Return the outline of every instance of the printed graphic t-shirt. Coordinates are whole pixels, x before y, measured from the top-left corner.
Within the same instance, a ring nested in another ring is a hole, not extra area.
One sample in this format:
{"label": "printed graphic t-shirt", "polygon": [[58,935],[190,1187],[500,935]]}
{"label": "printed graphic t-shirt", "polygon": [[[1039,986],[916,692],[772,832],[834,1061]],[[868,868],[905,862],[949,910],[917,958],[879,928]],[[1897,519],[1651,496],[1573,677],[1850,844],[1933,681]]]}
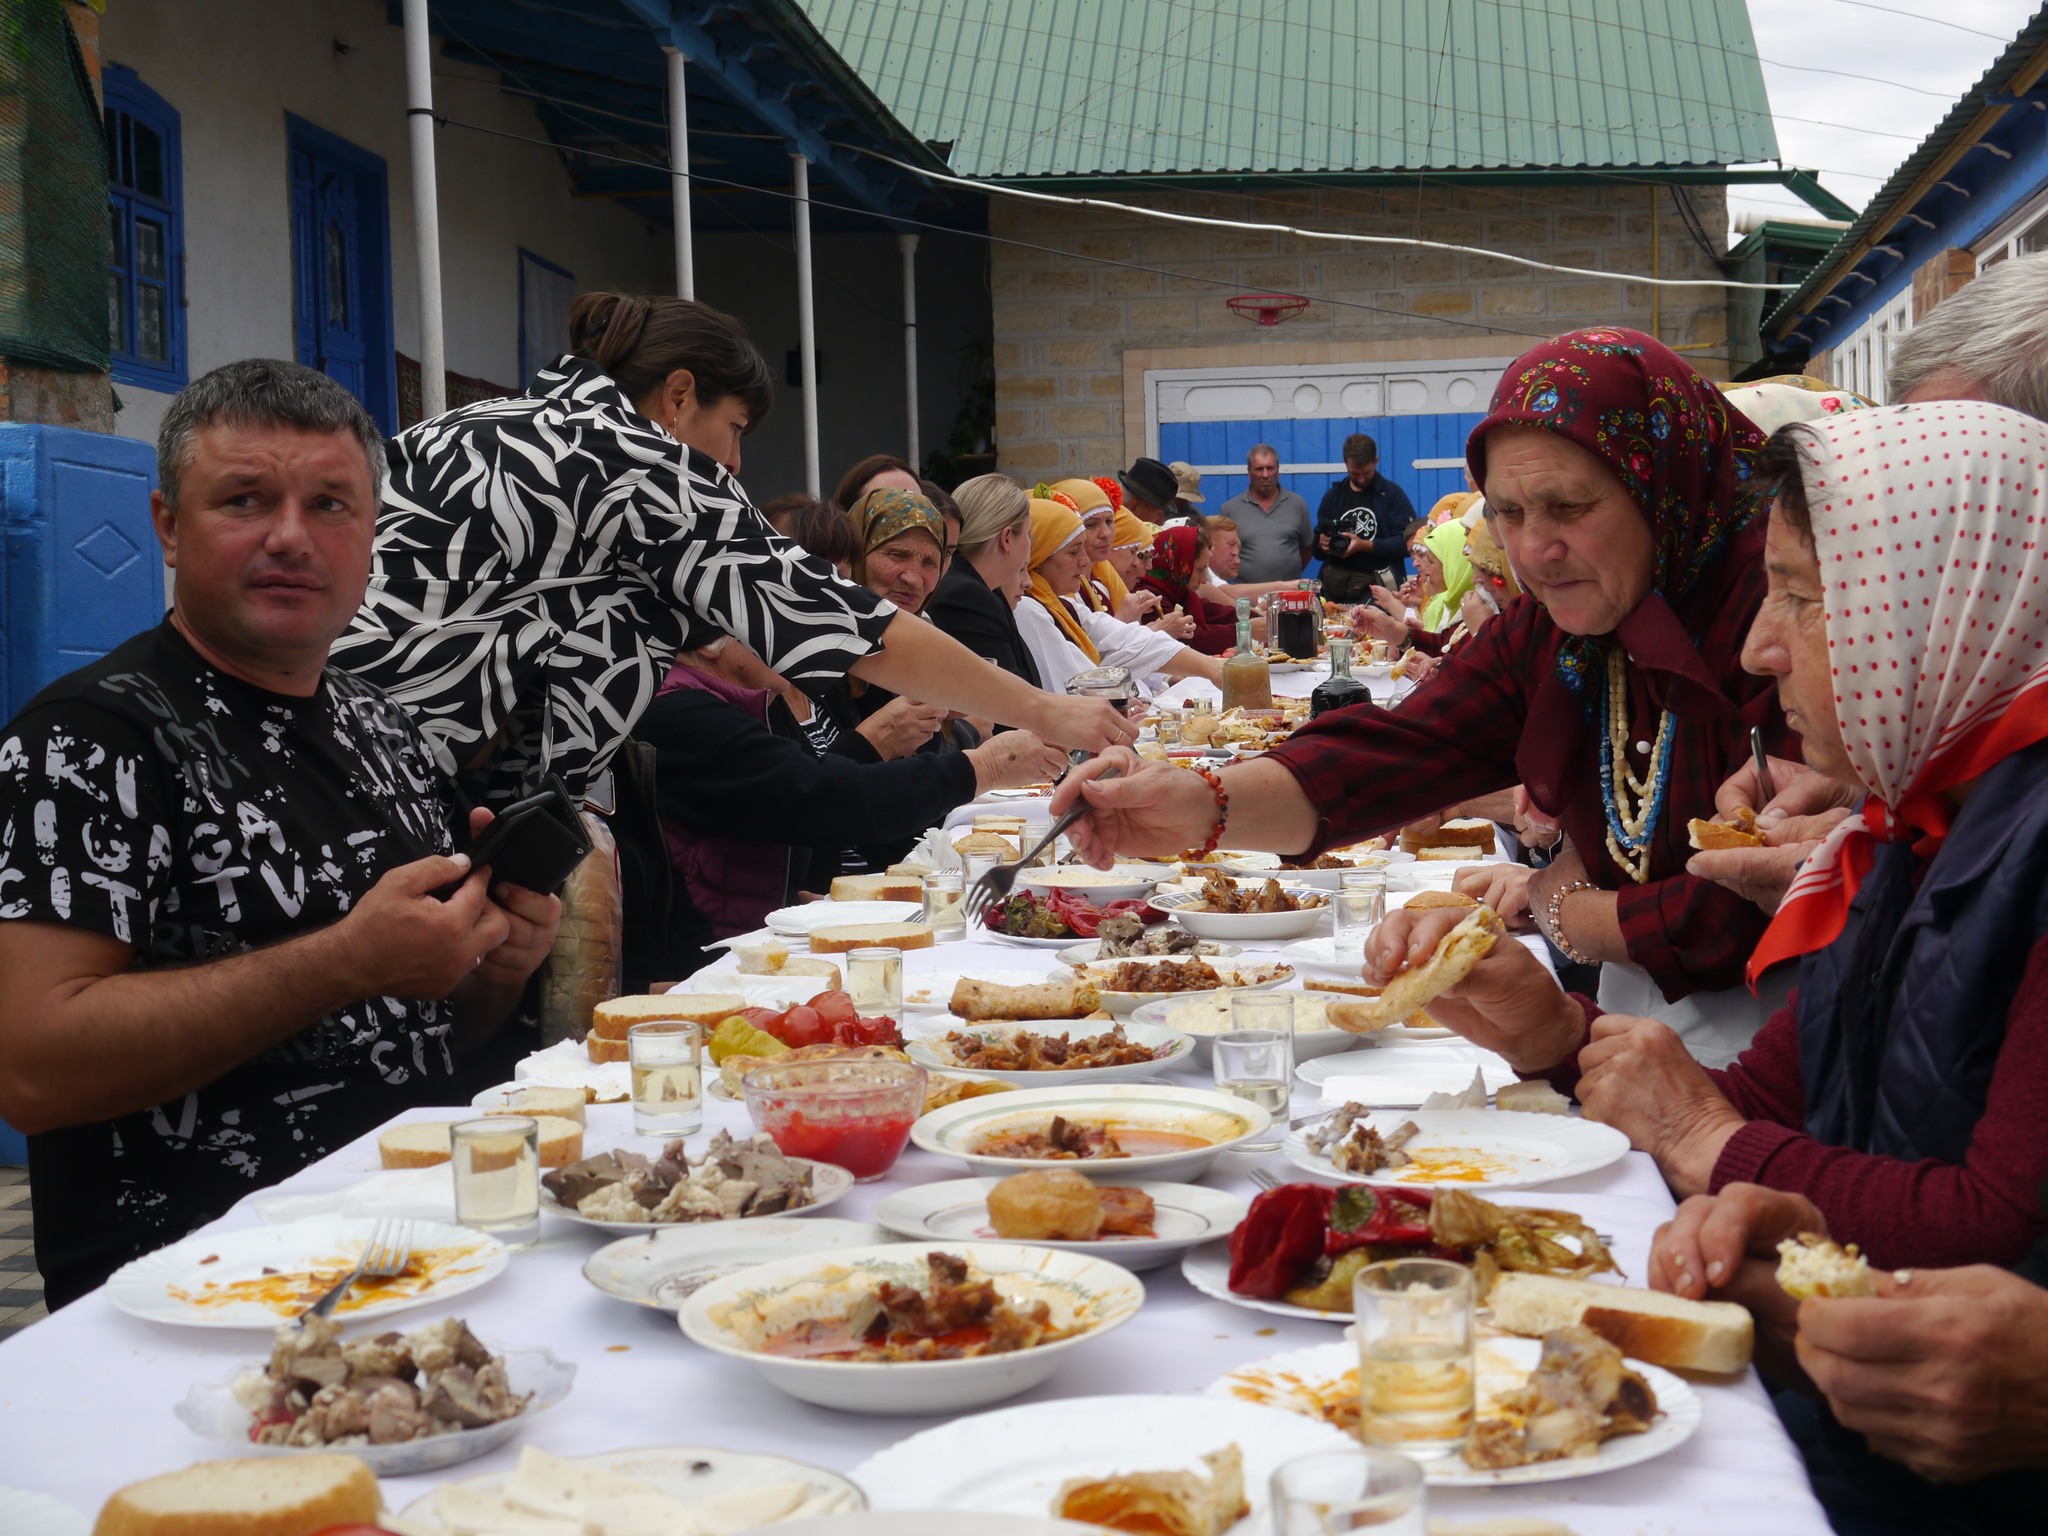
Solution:
{"label": "printed graphic t-shirt", "polygon": [[[134,945],[137,969],[203,961],[287,939],[339,920],[387,869],[452,848],[453,795],[405,713],[367,683],[330,666],[311,698],[273,694],[220,672],[203,660],[168,621],[44,689],[0,735],[0,918],[76,926]],[[181,1237],[254,1189],[275,1183],[415,1103],[436,1101],[454,1070],[450,1004],[373,996],[337,1010],[202,1088],[142,1112],[29,1137],[37,1255],[53,1305],[98,1285],[119,1263]]]}

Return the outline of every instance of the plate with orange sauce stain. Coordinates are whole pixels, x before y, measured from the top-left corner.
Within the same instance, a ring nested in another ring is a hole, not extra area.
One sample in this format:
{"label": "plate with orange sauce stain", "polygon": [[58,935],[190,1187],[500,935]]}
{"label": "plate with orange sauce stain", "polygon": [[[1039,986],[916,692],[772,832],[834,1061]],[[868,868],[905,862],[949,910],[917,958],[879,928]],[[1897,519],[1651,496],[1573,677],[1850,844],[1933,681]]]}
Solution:
{"label": "plate with orange sauce stain", "polygon": [[[299,1316],[356,1265],[378,1222],[365,1218],[320,1217],[268,1227],[195,1235],[123,1265],[107,1282],[107,1296],[120,1310],[148,1321],[198,1327],[268,1329]],[[510,1252],[497,1238],[452,1224],[413,1221],[411,1257],[404,1271],[395,1277],[359,1279],[335,1311],[338,1322],[350,1323],[446,1300],[483,1285],[506,1269]]]}
{"label": "plate with orange sauce stain", "polygon": [[1338,1171],[1328,1150],[1314,1151],[1308,1142],[1321,1123],[1295,1130],[1283,1143],[1282,1154],[1290,1164],[1316,1177],[1336,1182],[1405,1186],[1509,1189],[1533,1187],[1597,1171],[1627,1155],[1630,1145],[1626,1136],[1612,1127],[1578,1117],[1493,1110],[1410,1111],[1395,1109],[1361,1115],[1356,1123],[1388,1137],[1411,1121],[1418,1131],[1401,1149],[1408,1161],[1369,1172]]}

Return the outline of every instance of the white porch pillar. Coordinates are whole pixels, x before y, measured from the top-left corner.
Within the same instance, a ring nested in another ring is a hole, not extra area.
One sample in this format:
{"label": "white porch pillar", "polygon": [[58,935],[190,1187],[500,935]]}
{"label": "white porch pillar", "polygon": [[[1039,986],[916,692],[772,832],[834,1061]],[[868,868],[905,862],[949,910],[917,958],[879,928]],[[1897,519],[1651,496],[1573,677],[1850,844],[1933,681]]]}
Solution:
{"label": "white porch pillar", "polygon": [[902,260],[905,365],[906,373],[907,459],[918,473],[922,473],[918,396],[917,316],[915,255],[919,236],[914,233],[899,233],[897,237]]}
{"label": "white porch pillar", "polygon": [[684,299],[694,299],[693,233],[691,224],[688,137],[685,76],[687,59],[679,50],[666,49],[669,93],[669,145],[671,162],[677,294]]}
{"label": "white porch pillar", "polygon": [[420,313],[420,354],[422,418],[432,418],[447,411],[446,379],[431,74],[431,49],[428,22],[428,0],[403,0],[411,171]]}
{"label": "white porch pillar", "polygon": [[806,489],[813,498],[821,496],[819,417],[807,157],[793,153],[794,237],[797,268],[800,374],[802,402]]}

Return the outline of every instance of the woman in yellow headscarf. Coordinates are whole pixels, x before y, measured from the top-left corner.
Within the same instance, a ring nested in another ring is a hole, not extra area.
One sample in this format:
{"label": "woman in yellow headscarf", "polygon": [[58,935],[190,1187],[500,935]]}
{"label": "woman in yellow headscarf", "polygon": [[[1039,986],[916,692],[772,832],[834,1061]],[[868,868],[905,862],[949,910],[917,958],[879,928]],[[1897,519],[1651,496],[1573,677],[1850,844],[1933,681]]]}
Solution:
{"label": "woman in yellow headscarf", "polygon": [[1077,477],[1056,482],[1047,488],[1053,499],[1069,503],[1082,519],[1091,565],[1080,596],[1095,611],[1110,614],[1126,622],[1138,622],[1159,605],[1152,594],[1134,594],[1109,561],[1115,538],[1116,503],[1100,481]]}

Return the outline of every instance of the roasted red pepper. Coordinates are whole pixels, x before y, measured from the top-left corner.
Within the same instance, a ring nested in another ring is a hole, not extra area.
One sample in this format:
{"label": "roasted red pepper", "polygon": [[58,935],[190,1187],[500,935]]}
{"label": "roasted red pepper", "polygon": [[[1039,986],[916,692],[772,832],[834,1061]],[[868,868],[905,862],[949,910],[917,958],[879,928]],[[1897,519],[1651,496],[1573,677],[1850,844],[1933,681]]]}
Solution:
{"label": "roasted red pepper", "polygon": [[1229,1239],[1231,1263],[1228,1285],[1233,1294],[1276,1300],[1298,1285],[1317,1260],[1368,1245],[1410,1246],[1425,1250],[1434,1246],[1428,1212],[1433,1194],[1428,1190],[1350,1186],[1340,1190],[1303,1183],[1282,1186],[1258,1195]]}
{"label": "roasted red pepper", "polygon": [[1431,1190],[1361,1186],[1350,1186],[1336,1193],[1329,1210],[1329,1231],[1324,1252],[1333,1256],[1357,1247],[1373,1244],[1428,1246],[1433,1240],[1428,1209],[1433,1197]]}

